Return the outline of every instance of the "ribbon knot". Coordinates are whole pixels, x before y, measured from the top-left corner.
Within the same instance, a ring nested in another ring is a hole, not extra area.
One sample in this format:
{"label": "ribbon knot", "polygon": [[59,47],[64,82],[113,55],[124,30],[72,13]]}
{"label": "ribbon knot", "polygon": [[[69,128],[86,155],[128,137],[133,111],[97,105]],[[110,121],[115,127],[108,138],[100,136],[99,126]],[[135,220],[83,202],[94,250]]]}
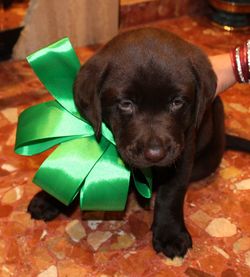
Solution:
{"label": "ribbon knot", "polygon": [[40,80],[51,94],[55,100],[39,104],[31,107],[22,112],[18,120],[15,150],[17,154],[30,156],[43,152],[56,145],[57,147],[42,164],[34,176],[33,182],[66,205],[70,204],[80,192],[80,209],[87,210],[120,211],[125,208],[129,186],[131,176],[139,193],[146,198],[151,198],[152,179],[150,170],[143,170],[144,181],[140,181],[123,162],[118,154],[112,132],[102,122],[102,137],[99,143],[95,140],[94,130],[86,120],[79,115],[73,99],[73,84],[80,67],[80,63],[68,38],[64,38],[34,53],[27,57],[28,62]]}

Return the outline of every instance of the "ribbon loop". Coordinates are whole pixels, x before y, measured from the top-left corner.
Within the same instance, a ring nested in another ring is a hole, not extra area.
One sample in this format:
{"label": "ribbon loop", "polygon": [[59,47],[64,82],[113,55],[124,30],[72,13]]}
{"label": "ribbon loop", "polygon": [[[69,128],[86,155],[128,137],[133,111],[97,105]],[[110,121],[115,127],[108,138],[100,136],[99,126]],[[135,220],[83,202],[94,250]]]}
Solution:
{"label": "ribbon loop", "polygon": [[69,112],[74,115],[79,116],[79,114],[74,103],[73,98],[73,92],[72,88],[77,74],[80,68],[80,63],[72,46],[68,38],[64,38],[34,53],[27,57],[27,59],[32,68],[40,80],[48,90],[61,105]]}
{"label": "ribbon loop", "polygon": [[20,115],[18,123],[15,152],[22,155],[32,155],[40,153],[55,145],[75,138],[82,137],[93,136],[94,134],[93,128],[87,123],[73,116],[66,111],[55,101],[50,101],[28,108]]}

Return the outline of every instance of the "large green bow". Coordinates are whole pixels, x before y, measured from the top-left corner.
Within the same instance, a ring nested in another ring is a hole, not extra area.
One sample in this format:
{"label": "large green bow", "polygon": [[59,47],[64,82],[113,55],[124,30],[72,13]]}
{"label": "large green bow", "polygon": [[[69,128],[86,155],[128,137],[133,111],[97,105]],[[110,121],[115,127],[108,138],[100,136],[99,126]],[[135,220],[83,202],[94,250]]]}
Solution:
{"label": "large green bow", "polygon": [[[123,210],[126,204],[131,172],[124,164],[116,150],[114,138],[111,132],[103,122],[102,125],[102,137],[99,143],[95,139],[93,128],[78,113],[73,100],[73,84],[80,67],[80,63],[67,37],[30,55],[27,59],[37,76],[56,100],[36,105],[25,110],[19,117],[17,130],[15,152],[22,155],[32,155],[40,153],[58,144],[60,144],[42,164],[32,181],[66,205],[70,204],[80,190],[80,208],[86,210],[101,210],[106,211]],[[140,194],[147,198],[151,197],[151,174],[149,170],[143,171],[145,181],[141,182],[132,174],[135,185]]]}

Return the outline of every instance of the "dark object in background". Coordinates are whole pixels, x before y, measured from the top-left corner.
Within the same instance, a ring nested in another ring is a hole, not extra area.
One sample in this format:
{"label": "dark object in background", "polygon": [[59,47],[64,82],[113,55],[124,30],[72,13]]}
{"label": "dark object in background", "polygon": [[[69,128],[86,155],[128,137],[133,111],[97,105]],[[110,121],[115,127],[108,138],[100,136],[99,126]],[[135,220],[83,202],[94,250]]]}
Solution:
{"label": "dark object in background", "polygon": [[14,0],[1,0],[0,3],[2,2],[2,4],[4,9],[7,9],[12,5],[13,1]]}
{"label": "dark object in background", "polygon": [[14,46],[18,38],[23,27],[18,27],[16,28],[7,30],[0,32],[0,61],[6,60],[11,58],[13,46]]}
{"label": "dark object in background", "polygon": [[214,23],[224,28],[224,29],[229,31],[240,30],[250,31],[250,0],[209,0],[210,5],[212,9],[211,18]]}
{"label": "dark object in background", "polygon": [[[26,9],[29,0],[0,0],[0,10],[1,14],[0,23],[0,61],[2,61],[10,59],[12,55],[12,51],[15,44],[16,43],[23,28],[24,27],[19,25],[21,25],[21,16],[16,16],[16,12],[12,13],[12,8],[15,9],[15,4],[26,4],[20,7],[22,8],[20,9]],[[20,6],[18,6],[18,10],[19,8]]]}

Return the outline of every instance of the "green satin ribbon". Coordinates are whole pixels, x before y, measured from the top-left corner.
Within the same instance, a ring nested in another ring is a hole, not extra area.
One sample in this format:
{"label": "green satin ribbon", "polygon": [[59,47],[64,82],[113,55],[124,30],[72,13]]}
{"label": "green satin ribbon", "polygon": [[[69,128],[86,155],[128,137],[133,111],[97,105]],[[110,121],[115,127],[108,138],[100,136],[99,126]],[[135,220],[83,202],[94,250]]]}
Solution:
{"label": "green satin ribbon", "polygon": [[147,198],[151,198],[152,180],[150,170],[142,170],[145,180],[141,183],[131,172],[122,161],[116,149],[114,138],[111,132],[103,122],[102,125],[102,137],[99,143],[96,141],[93,129],[89,123],[79,115],[73,100],[73,84],[80,67],[80,62],[67,37],[30,55],[27,60],[40,80],[56,100],[33,106],[23,111],[19,117],[16,138],[15,153],[22,155],[34,155],[42,152],[56,145],[57,147],[41,165],[34,177],[33,182],[63,203],[69,205],[80,192],[80,209],[89,210],[118,211],[125,208],[131,175],[134,180],[135,185],[140,194]]}

